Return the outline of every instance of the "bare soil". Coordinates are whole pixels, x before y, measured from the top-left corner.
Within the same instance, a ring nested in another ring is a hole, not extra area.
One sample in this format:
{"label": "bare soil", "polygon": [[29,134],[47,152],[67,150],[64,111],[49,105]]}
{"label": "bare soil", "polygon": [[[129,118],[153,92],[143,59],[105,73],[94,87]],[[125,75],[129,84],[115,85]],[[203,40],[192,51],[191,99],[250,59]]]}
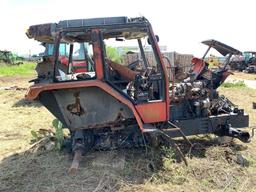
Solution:
{"label": "bare soil", "polygon": [[[214,136],[210,135],[206,137],[191,137],[191,141],[195,146],[191,150],[187,143],[180,139],[178,143],[188,160],[189,166],[187,167],[174,155],[172,149],[165,149],[164,151],[159,149],[149,150],[147,154],[144,149],[121,150],[97,152],[91,152],[83,158],[77,175],[72,177],[67,175],[67,170],[72,162],[72,156],[66,150],[60,151],[31,150],[31,130],[39,130],[40,128],[53,129],[51,122],[54,118],[39,102],[29,102],[24,100],[25,90],[0,90],[0,120],[1,124],[0,135],[0,191],[48,191],[52,192],[63,191],[140,191],[238,191],[256,191],[256,142],[254,138],[248,145],[236,140],[231,145],[218,145]],[[256,91],[248,88],[238,88],[234,89],[222,88],[219,90],[250,114],[250,125],[256,124],[256,110],[252,108],[252,101],[256,102]],[[14,85],[25,88],[30,85],[26,82],[32,78],[16,77],[2,77],[0,80],[0,87],[14,86]],[[109,160],[118,157],[125,161],[119,166],[109,166]]]}

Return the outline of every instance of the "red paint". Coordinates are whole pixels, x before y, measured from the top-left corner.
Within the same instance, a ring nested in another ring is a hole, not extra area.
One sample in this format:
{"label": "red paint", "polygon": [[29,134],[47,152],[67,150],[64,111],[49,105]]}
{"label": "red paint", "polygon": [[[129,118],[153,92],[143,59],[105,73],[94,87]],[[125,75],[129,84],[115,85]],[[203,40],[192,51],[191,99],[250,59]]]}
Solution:
{"label": "red paint", "polygon": [[[86,61],[73,61],[72,64],[75,69],[73,71],[74,73],[78,73],[87,72],[87,65]],[[67,57],[65,56],[60,56],[59,59],[60,62],[65,65],[68,66],[69,61]],[[77,69],[75,67],[82,67]]]}
{"label": "red paint", "polygon": [[[98,37],[97,40],[93,42],[94,61],[95,63],[96,78],[99,80],[102,80],[104,76],[103,64],[102,57],[103,59],[102,51],[100,45],[99,39]],[[92,33],[97,34],[97,35],[99,38],[99,30],[95,29],[94,30],[93,28]]]}
{"label": "red paint", "polygon": [[196,77],[201,73],[205,66],[205,62],[201,59],[197,58],[194,57],[191,61],[193,65],[193,69],[192,69],[193,71],[196,75]]}
{"label": "red paint", "polygon": [[[162,67],[163,71],[163,76],[165,83],[165,97],[163,101],[156,102],[152,103],[140,104],[136,106],[136,108],[144,122],[145,123],[153,122],[157,122],[168,121],[169,119],[169,105],[170,101],[169,92],[169,80],[165,64],[164,63],[163,59],[161,56],[160,48],[159,47],[152,28],[153,27],[149,26],[149,30],[151,34],[153,37],[153,45],[155,45],[157,54],[159,57],[160,63]],[[156,110],[159,114],[156,115],[155,112]],[[148,111],[153,112],[150,115]]]}
{"label": "red paint", "polygon": [[[73,61],[73,63],[72,64],[75,69],[74,70],[75,73],[81,73],[89,71],[87,69],[87,62],[85,61]],[[75,67],[80,67],[76,69]]]}
{"label": "red paint", "polygon": [[141,118],[144,123],[150,123],[161,122],[166,121],[167,113],[167,112],[168,111],[164,110],[166,106],[166,102],[162,101],[160,102],[156,102],[148,103],[137,105],[135,107],[140,115]]}
{"label": "red paint", "polygon": [[107,84],[101,81],[97,80],[88,80],[86,81],[65,82],[61,83],[41,84],[36,84],[32,86],[28,89],[28,91],[24,97],[28,100],[32,100],[36,99],[39,95],[41,93],[44,91],[49,91],[63,89],[83,88],[88,87],[98,87],[105,91],[106,92],[111,95],[122,103],[128,106],[132,111],[141,130],[142,131],[144,131],[143,124],[141,118],[139,114],[132,103],[127,99],[125,98],[111,87]]}

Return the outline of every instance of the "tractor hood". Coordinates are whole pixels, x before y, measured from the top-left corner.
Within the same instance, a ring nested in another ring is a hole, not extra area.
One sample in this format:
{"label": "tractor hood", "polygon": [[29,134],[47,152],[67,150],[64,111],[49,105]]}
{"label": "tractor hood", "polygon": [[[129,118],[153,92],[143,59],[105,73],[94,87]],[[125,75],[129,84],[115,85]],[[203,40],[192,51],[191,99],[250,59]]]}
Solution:
{"label": "tractor hood", "polygon": [[202,42],[204,44],[215,49],[221,54],[224,56],[228,55],[230,53],[234,55],[243,55],[241,54],[243,53],[238,50],[232,47],[220,42],[216,40],[210,39],[212,40],[206,40]]}

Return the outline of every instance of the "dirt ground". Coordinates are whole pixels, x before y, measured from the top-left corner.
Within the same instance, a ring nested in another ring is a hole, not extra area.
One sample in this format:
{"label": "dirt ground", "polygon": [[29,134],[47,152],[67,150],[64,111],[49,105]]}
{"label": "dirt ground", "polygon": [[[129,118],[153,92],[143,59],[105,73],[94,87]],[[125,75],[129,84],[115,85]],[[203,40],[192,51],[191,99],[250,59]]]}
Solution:
{"label": "dirt ground", "polygon": [[[151,150],[146,154],[145,149],[122,150],[98,152],[92,152],[83,158],[78,174],[72,177],[67,175],[67,170],[70,165],[72,158],[70,154],[65,151],[45,151],[41,150],[35,151],[31,150],[31,130],[39,130],[40,128],[53,129],[51,123],[54,118],[46,109],[36,102],[29,102],[24,100],[25,90],[6,90],[0,89],[0,120],[1,124],[0,135],[0,191],[47,191],[51,192],[66,191],[143,191],[234,191],[256,191],[256,141],[254,138],[250,144],[245,144],[235,140],[233,144],[227,145],[218,145],[214,136],[210,135],[207,137],[192,137],[191,142],[195,144],[191,151],[187,143],[181,140],[178,143],[188,160],[189,166],[185,167],[183,162],[179,162],[171,149]],[[230,98],[233,102],[244,108],[250,115],[250,125],[256,124],[256,110],[252,108],[252,101],[256,102],[256,91],[248,88],[221,88],[220,91]],[[17,86],[25,89],[30,85],[26,82],[31,78],[6,78],[0,78],[0,87]],[[124,163],[116,166],[107,164],[119,158]]]}
{"label": "dirt ground", "polygon": [[235,74],[230,76],[233,78],[237,79],[241,80],[239,79],[244,80],[256,80],[256,75],[254,74],[250,74],[242,72],[232,72]]}

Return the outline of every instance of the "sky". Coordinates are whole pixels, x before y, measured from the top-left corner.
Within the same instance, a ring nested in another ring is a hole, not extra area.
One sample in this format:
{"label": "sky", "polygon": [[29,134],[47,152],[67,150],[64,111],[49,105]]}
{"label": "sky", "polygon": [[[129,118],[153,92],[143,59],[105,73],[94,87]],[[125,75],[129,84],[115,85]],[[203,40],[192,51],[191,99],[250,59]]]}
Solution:
{"label": "sky", "polygon": [[38,42],[27,38],[25,34],[30,25],[53,22],[57,22],[60,20],[101,17],[122,16],[127,16],[131,17],[144,16],[150,21],[153,27],[155,34],[159,35],[160,39],[159,44],[167,46],[169,51],[175,51],[181,53],[192,54],[196,56],[202,56],[207,47],[199,42],[208,39],[216,39],[233,47],[242,51],[256,50],[256,10],[256,0],[159,0],[155,1],[151,0],[90,0],[92,1],[84,0],[1,0],[0,13],[0,50],[10,50],[19,54],[38,53],[43,50]]}

